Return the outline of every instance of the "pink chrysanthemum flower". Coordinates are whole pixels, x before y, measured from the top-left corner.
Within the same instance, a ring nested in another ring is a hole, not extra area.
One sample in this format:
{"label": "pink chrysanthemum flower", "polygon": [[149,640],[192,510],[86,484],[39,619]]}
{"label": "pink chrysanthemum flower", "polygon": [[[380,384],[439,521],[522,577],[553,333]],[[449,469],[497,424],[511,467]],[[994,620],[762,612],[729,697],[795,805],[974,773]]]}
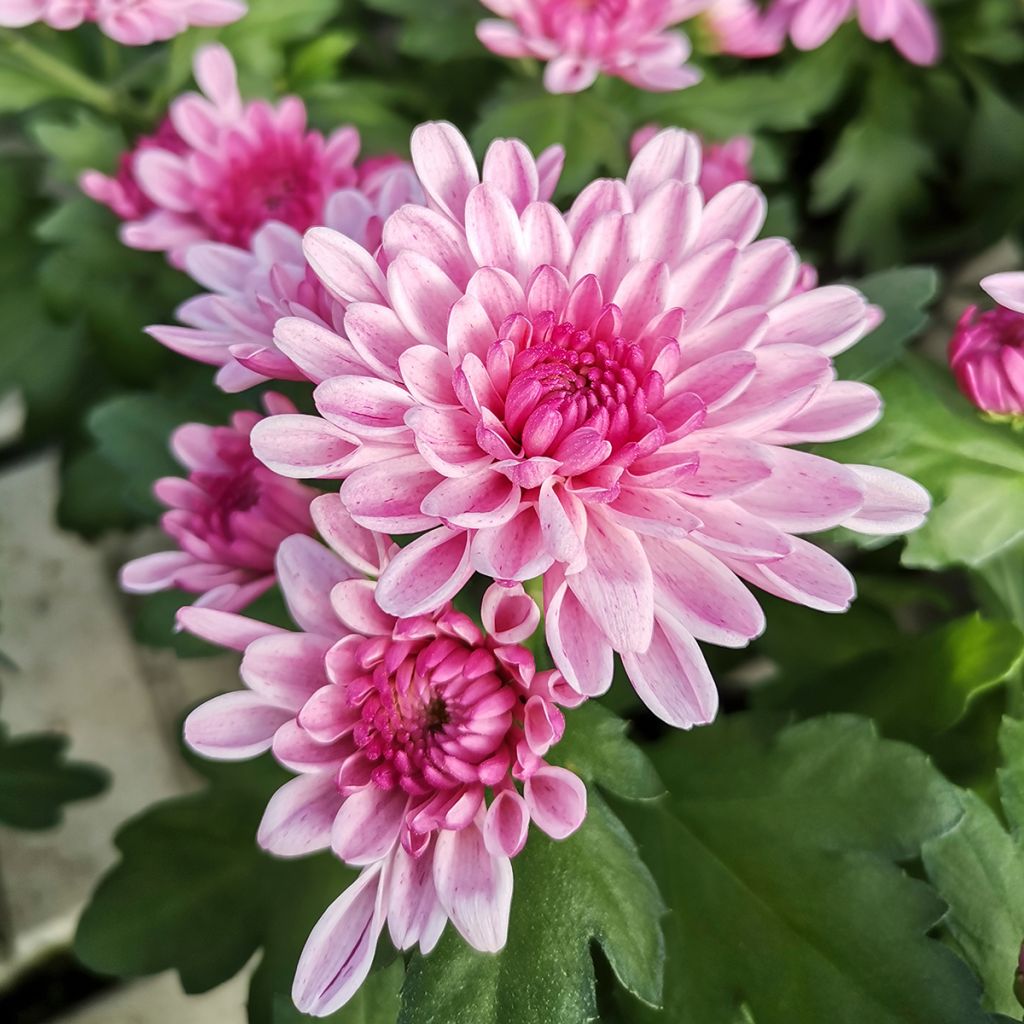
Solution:
{"label": "pink chrysanthemum flower", "polygon": [[1000,304],[998,308],[978,314],[977,306],[970,306],[963,314],[949,346],[949,361],[961,390],[981,410],[996,415],[1024,417],[1024,272],[991,275],[980,282],[985,291]]}
{"label": "pink chrysanthemum flower", "polygon": [[653,91],[674,91],[696,84],[701,76],[697,69],[686,64],[692,48],[684,33],[665,30],[701,10],[708,0],[481,0],[484,5],[506,20],[486,19],[477,25],[477,36],[489,50],[506,57],[533,57],[547,62],[543,84],[551,93],[572,93],[588,88],[601,72],[621,78],[642,89]]}
{"label": "pink chrysanthemum flower", "polygon": [[[125,244],[135,248],[168,252],[174,265],[181,266],[190,245],[211,240],[245,248],[263,225],[274,220],[301,232],[315,224],[322,224],[326,201],[336,190],[358,185],[356,162],[360,139],[354,127],[341,127],[325,140],[320,133],[307,130],[305,105],[295,96],[286,97],[275,106],[258,100],[244,105],[238,91],[235,66],[226,48],[212,44],[197,51],[194,74],[205,96],[192,93],[179,97],[172,105],[168,117],[180,143],[166,148],[148,143],[133,153],[131,171],[135,183],[153,207],[141,217],[124,223],[120,234]],[[92,195],[99,189],[99,180],[94,173],[85,182]]]}
{"label": "pink chrysanthemum flower", "polygon": [[238,20],[247,12],[247,5],[239,0],[0,0],[0,25],[8,27],[23,27],[41,21],[55,29],[66,30],[75,28],[85,22],[96,22],[104,34],[123,45],[141,46],[169,39],[194,26],[223,26]]}
{"label": "pink chrysanthemum flower", "polygon": [[788,35],[798,49],[813,50],[824,44],[844,22],[856,16],[864,34],[874,41],[890,41],[907,60],[920,65],[933,65],[940,57],[940,40],[934,17],[922,0],[773,0],[765,7],[756,0],[713,0],[706,17],[722,52],[751,57],[770,56],[780,51]]}
{"label": "pink chrysanthemum flower", "polygon": [[[702,140],[703,155],[699,185],[706,202],[734,182],[753,180],[750,165],[753,152],[753,140],[745,136],[738,136],[721,143],[711,143]],[[648,124],[636,131],[630,139],[630,155],[635,158],[644,145],[656,136],[662,128],[656,124]]]}
{"label": "pink chrysanthemum flower", "polygon": [[249,689],[216,697],[192,713],[185,725],[185,740],[202,755],[226,759],[249,758],[271,748],[279,763],[299,774],[272,797],[258,832],[260,845],[279,856],[296,856],[327,848],[362,872],[315,926],[298,965],[293,994],[299,1010],[320,1015],[332,1013],[348,1000],[366,977],[385,922],[396,948],[432,950],[448,919],[476,950],[496,952],[506,941],[513,882],[511,860],[525,845],[530,821],[557,840],[574,832],[586,814],[586,789],[577,776],[543,760],[565,729],[559,706],[580,703],[556,671],[536,673],[532,654],[519,644],[537,628],[539,610],[521,588],[490,587],[482,603],[483,632],[465,615],[444,604],[429,614],[396,620],[374,602],[375,585],[361,573],[378,574],[398,548],[352,523],[334,493],[314,500],[313,519],[340,557],[306,536],[289,537],[279,548],[277,574],[290,610],[303,632],[292,633],[221,612],[186,607],[179,613],[182,626],[210,641],[245,651],[240,672]]}
{"label": "pink chrysanthemum flower", "polygon": [[[299,532],[312,533],[309,505],[317,492],[306,486],[275,475],[251,454],[250,433],[261,417],[255,412],[238,412],[226,428],[193,423],[178,428],[172,436],[172,451],[189,473],[188,478],[169,477],[158,480],[154,487],[155,497],[169,509],[161,518],[162,529],[177,543],[179,550],[156,553],[130,561],[121,570],[120,585],[132,593],[150,593],[173,588],[200,595],[196,605],[234,611],[245,607],[275,584],[274,561],[277,548],[283,539]],[[281,396],[269,393],[264,400],[268,414],[294,414],[295,406]]]}
{"label": "pink chrysanthemum flower", "polygon": [[[334,362],[325,367],[312,367],[297,353],[298,364],[291,359],[292,339],[285,336],[281,347],[274,341],[275,325],[283,317],[301,317],[320,326],[339,329],[344,305],[326,290],[308,266],[302,252],[302,235],[289,225],[273,221],[257,230],[247,249],[216,242],[198,243],[190,247],[184,258],[184,269],[209,292],[190,299],[177,310],[178,319],[188,326],[152,326],[147,332],[167,347],[192,359],[220,367],[215,380],[224,391],[237,392],[269,379],[320,380],[341,370],[343,363]],[[382,225],[388,215],[406,203],[423,203],[423,195],[413,171],[403,162],[389,159],[374,162],[361,176],[361,188],[337,191],[327,202],[323,222],[373,252],[380,246]]]}
{"label": "pink chrysanthemum flower", "polygon": [[742,647],[763,628],[762,612],[741,579],[782,597],[827,611],[844,611],[855,593],[848,570],[822,550],[795,536],[843,525],[868,533],[898,533],[918,526],[929,503],[925,491],[901,476],[873,467],[843,466],[787,446],[850,437],[878,420],[880,397],[864,383],[837,381],[830,357],[854,344],[878,318],[855,289],[835,285],[792,296],[801,263],[784,239],[756,240],[766,212],[763,195],[750,183],[734,183],[705,205],[699,189],[700,145],[693,135],[665,130],[640,150],[625,180],[600,180],[586,187],[566,215],[537,198],[537,169],[521,142],[497,142],[488,156],[490,179],[481,183],[466,140],[449,124],[430,124],[415,131],[411,150],[429,205],[399,209],[383,227],[386,274],[368,252],[338,233],[316,228],[305,237],[306,256],[329,290],[351,302],[343,320],[344,338],[302,321],[284,321],[279,329],[302,334],[328,358],[362,359],[367,369],[327,378],[313,393],[321,416],[269,417],[253,431],[254,452],[273,469],[293,477],[344,477],[341,498],[358,523],[395,535],[429,531],[401,551],[382,574],[376,599],[389,614],[418,615],[451,599],[476,571],[508,584],[543,576],[548,643],[558,667],[576,690],[591,696],[608,688],[617,650],[636,689],[652,710],[673,725],[688,726],[714,717],[717,691],[695,640]]}

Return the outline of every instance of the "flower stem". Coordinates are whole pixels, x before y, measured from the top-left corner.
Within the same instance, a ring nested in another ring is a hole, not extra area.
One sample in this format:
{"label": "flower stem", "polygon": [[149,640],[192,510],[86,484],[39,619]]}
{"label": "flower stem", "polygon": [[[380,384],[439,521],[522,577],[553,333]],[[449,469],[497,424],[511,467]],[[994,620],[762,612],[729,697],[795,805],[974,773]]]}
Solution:
{"label": "flower stem", "polygon": [[77,99],[108,115],[116,115],[118,108],[117,98],[111,90],[95,82],[74,68],[55,58],[20,34],[10,29],[0,29],[0,38],[8,54],[39,77],[59,87],[64,94]]}

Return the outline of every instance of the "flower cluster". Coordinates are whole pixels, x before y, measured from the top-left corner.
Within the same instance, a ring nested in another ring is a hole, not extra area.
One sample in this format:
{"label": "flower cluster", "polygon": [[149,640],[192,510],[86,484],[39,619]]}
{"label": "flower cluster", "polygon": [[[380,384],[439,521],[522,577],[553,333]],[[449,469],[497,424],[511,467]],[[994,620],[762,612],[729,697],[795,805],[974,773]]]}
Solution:
{"label": "flower cluster", "polygon": [[[301,100],[243,103],[229,53],[209,45],[195,57],[200,94],[181,96],[155,134],[142,138],[112,178],[90,171],[81,187],[121,216],[127,245],[165,251],[206,290],[148,332],[168,348],[217,368],[216,384],[234,393],[277,379],[292,382],[297,403],[265,393],[266,415],[239,411],[226,428],[185,424],[171,441],[189,476],[158,481],[164,529],[178,547],[125,565],[121,583],[135,593],[176,587],[199,596],[177,614],[181,628],[242,654],[243,690],[215,697],[188,717],[185,740],[205,757],[242,760],[268,751],[295,776],[271,798],[256,838],[275,856],[328,850],[361,873],[314,927],[297,969],[293,995],[299,1010],[325,1016],[343,1006],[365,979],[384,928],[398,949],[432,950],[448,921],[476,950],[498,951],[507,938],[515,859],[533,825],[555,841],[574,833],[586,815],[586,787],[557,757],[568,710],[609,689],[617,659],[647,708],[669,725],[687,729],[714,719],[719,697],[700,644],[743,647],[765,627],[752,587],[827,612],[843,612],[855,594],[845,566],[802,536],[840,526],[872,534],[899,534],[921,524],[929,497],[912,481],[877,467],[840,464],[801,448],[859,434],[880,417],[880,397],[867,384],[837,380],[832,359],[873,329],[882,314],[851,286],[822,286],[784,238],[761,238],[767,203],[750,178],[751,139],[706,145],[686,131],[649,126],[636,134],[627,176],[591,182],[565,211],[553,204],[565,154],[557,145],[536,156],[519,140],[494,140],[479,167],[463,135],[449,123],[423,124],[411,137],[412,164],[385,155],[359,164],[356,130],[310,133]],[[654,90],[691,84],[685,39],[664,30],[704,6],[704,0],[488,0],[508,22],[483,22],[479,35],[495,50],[547,59],[546,84],[558,92],[586,87],[602,70]],[[239,614],[276,583],[299,630],[271,626]],[[467,603],[474,574],[487,578],[482,601]],[[538,633],[555,668],[537,670]]]}
{"label": "flower cluster", "polygon": [[473,948],[496,952],[506,941],[513,886],[511,860],[525,845],[530,821],[554,839],[563,839],[578,828],[586,813],[586,789],[573,773],[544,760],[565,729],[560,707],[580,702],[555,671],[536,672],[531,652],[520,645],[537,627],[539,609],[520,587],[491,586],[481,605],[484,630],[446,603],[425,614],[396,619],[375,602],[375,584],[362,575],[382,572],[398,549],[352,522],[334,493],[315,499],[312,514],[333,552],[307,536],[290,536],[277,549],[277,572],[286,601],[302,632],[289,632],[223,612],[188,607],[179,613],[184,627],[212,642],[244,651],[241,673],[248,689],[214,698],[191,714],[185,725],[185,739],[197,752],[216,759],[250,758],[271,748],[277,760],[297,775],[271,798],[258,832],[259,844],[277,856],[296,856],[327,848],[362,872],[315,926],[298,965],[292,996],[299,1010],[325,1016],[342,1006],[365,979],[385,923],[395,948],[431,951],[449,920]]}
{"label": "flower cluster", "polygon": [[192,26],[223,26],[238,20],[246,13],[247,7],[241,0],[0,0],[0,25],[8,27],[23,27],[40,21],[58,30],[73,29],[86,22],[95,22],[103,33],[115,41],[128,46],[142,46],[174,37]]}
{"label": "flower cluster", "polygon": [[546,62],[544,84],[551,93],[574,93],[590,87],[601,72],[624,79],[642,89],[654,91],[676,91],[698,83],[701,72],[686,63],[692,50],[684,33],[665,31],[704,8],[708,0],[482,0],[485,6],[505,20],[487,19],[477,25],[478,39],[493,52],[506,57],[533,57]]}
{"label": "flower cluster", "polygon": [[811,50],[823,45],[843,23],[856,16],[862,32],[874,41],[890,41],[907,60],[920,65],[935,64],[940,54],[940,40],[934,19],[923,0],[771,0],[766,4],[756,0],[711,0],[705,16],[719,49],[726,53],[747,57],[771,56],[781,51],[788,36],[798,49]]}

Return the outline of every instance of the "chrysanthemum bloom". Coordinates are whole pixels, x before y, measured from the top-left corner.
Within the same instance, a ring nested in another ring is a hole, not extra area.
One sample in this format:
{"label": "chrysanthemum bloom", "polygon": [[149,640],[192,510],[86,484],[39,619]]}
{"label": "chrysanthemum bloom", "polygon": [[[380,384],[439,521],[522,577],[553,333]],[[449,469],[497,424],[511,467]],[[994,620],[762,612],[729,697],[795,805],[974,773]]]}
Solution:
{"label": "chrysanthemum bloom", "polygon": [[210,240],[247,248],[256,232],[269,221],[281,222],[300,232],[315,224],[322,224],[326,201],[336,190],[357,185],[358,132],[352,127],[342,127],[325,139],[320,133],[307,130],[305,105],[295,96],[286,97],[275,106],[258,100],[244,105],[238,90],[235,67],[228,50],[216,44],[201,48],[196,55],[194,73],[204,95],[192,93],[180,97],[170,106],[169,119],[183,146],[164,148],[148,144],[133,155],[132,167],[135,183],[154,207],[142,217],[122,224],[121,236],[125,244],[135,248],[168,252],[174,265],[181,266],[188,248],[197,242]]}
{"label": "chrysanthemum bloom", "polygon": [[755,0],[715,0],[706,15],[720,48],[725,52],[743,56],[767,56],[779,52],[788,34],[796,47],[803,50],[815,49],[824,44],[844,22],[856,16],[864,34],[876,41],[890,41],[905,58],[918,65],[933,65],[940,56],[940,39],[934,18],[923,0],[773,0],[764,8]]}
{"label": "chrysanthemum bloom", "polygon": [[558,706],[580,703],[556,671],[536,673],[532,654],[519,644],[537,628],[539,610],[521,588],[490,587],[482,603],[483,632],[465,615],[444,604],[431,614],[396,620],[374,602],[374,584],[361,573],[377,574],[397,548],[355,525],[343,510],[336,493],[316,498],[313,517],[340,557],[306,536],[291,537],[279,547],[277,574],[292,615],[304,632],[292,633],[223,612],[186,608],[179,613],[183,627],[213,642],[245,651],[241,674],[249,689],[217,697],[192,713],[185,725],[185,740],[202,755],[226,759],[249,758],[271,748],[279,763],[299,774],[271,799],[257,835],[261,845],[272,853],[291,857],[330,847],[341,860],[364,870],[315,926],[298,965],[293,994],[299,1010],[325,1016],[345,1004],[366,977],[385,922],[396,948],[432,950],[449,919],[469,944],[484,952],[498,951],[506,940],[513,885],[512,859],[525,845],[530,821],[557,840],[577,829],[586,814],[586,788],[574,774],[543,759],[562,734],[565,722]]}
{"label": "chrysanthemum bloom", "polygon": [[188,147],[178,134],[169,118],[164,119],[153,134],[141,136],[132,149],[125,152],[120,156],[115,174],[110,176],[95,170],[84,171],[79,178],[79,186],[88,197],[106,206],[122,220],[138,220],[156,209],[156,204],[141,189],[135,174],[135,161],[138,154],[150,149],[155,149],[180,154],[186,153]]}
{"label": "chrysanthemum bloom", "polygon": [[787,241],[757,238],[766,211],[763,196],[751,183],[734,183],[705,205],[699,189],[700,145],[693,135],[666,129],[640,150],[625,180],[601,180],[587,187],[565,215],[537,198],[537,170],[521,142],[498,142],[489,180],[481,184],[467,143],[450,124],[431,124],[414,132],[412,153],[430,208],[403,207],[384,226],[385,275],[369,253],[336,232],[314,228],[305,239],[307,257],[330,291],[350,300],[340,338],[311,323],[284,321],[282,327],[328,354],[365,352],[366,371],[329,377],[313,393],[321,416],[275,416],[253,431],[254,452],[273,469],[294,477],[346,477],[340,496],[355,519],[367,528],[398,534],[430,531],[400,551],[381,576],[376,599],[391,615],[420,615],[452,598],[476,571],[508,584],[543,576],[548,645],[568,683],[587,696],[608,688],[617,650],[634,685],[652,710],[673,725],[688,726],[714,717],[717,692],[695,640],[742,647],[763,628],[762,612],[741,578],[779,596],[827,611],[844,611],[854,594],[853,578],[836,559],[794,535],[841,525],[871,533],[900,533],[921,523],[928,496],[908,479],[874,467],[844,466],[787,446],[849,437],[876,422],[879,396],[863,383],[836,381],[831,356],[853,345],[878,318],[857,290],[837,285],[791,296],[801,263]]}
{"label": "chrysanthemum bloom", "polygon": [[480,0],[485,6],[507,20],[488,19],[477,24],[477,37],[490,50],[505,57],[533,57],[547,62],[543,84],[552,93],[574,93],[589,87],[601,72],[622,78],[641,89],[653,91],[673,91],[693,85],[702,77],[697,69],[686,64],[692,48],[684,33],[665,30],[701,10],[708,0]]}
{"label": "chrysanthemum bloom", "polygon": [[0,0],[0,26],[23,27],[36,22],[43,22],[56,29],[73,29],[85,22],[96,22],[103,33],[123,45],[138,46],[169,39],[183,32],[191,26],[223,26],[238,20],[247,12],[246,4],[237,0]]}
{"label": "chrysanthemum bloom", "polygon": [[991,414],[1018,417],[1024,416],[1024,273],[1005,273],[990,276],[982,281],[982,288],[1000,303],[1000,307],[979,314],[977,306],[970,306],[962,316],[949,346],[949,361],[961,390],[980,409]]}
{"label": "chrysanthemum bloom", "polygon": [[[344,304],[328,292],[308,266],[302,252],[302,235],[289,225],[271,221],[256,232],[247,248],[216,242],[201,242],[190,247],[184,258],[184,269],[209,292],[186,301],[177,311],[177,318],[188,326],[152,326],[147,332],[167,347],[190,358],[219,367],[215,382],[223,389],[234,393],[270,379],[319,381],[344,369],[343,359],[321,367],[305,363],[302,352],[297,352],[298,366],[285,351],[291,347],[286,337],[282,349],[274,340],[275,324],[283,317],[302,317],[321,326],[339,329]],[[349,236],[371,252],[379,248],[383,219],[404,204],[424,202],[421,188],[409,165],[392,160],[376,161],[361,175],[360,188],[337,191],[327,202],[322,223]]]}
{"label": "chrysanthemum bloom", "polygon": [[[196,605],[233,611],[244,608],[273,585],[276,549],[285,538],[297,533],[312,533],[309,505],[317,492],[293,480],[286,480],[271,472],[251,454],[250,431],[261,418],[256,412],[238,412],[228,427],[212,427],[196,423],[183,425],[172,435],[172,451],[189,473],[188,478],[169,477],[158,480],[153,492],[168,509],[161,519],[162,529],[177,543],[179,550],[156,553],[130,561],[121,570],[120,583],[125,590],[136,593],[151,593],[174,587],[200,596]],[[268,413],[293,414],[296,408],[280,395],[268,394],[264,400]]]}
{"label": "chrysanthemum bloom", "polygon": [[[752,176],[750,164],[753,153],[753,140],[745,136],[738,136],[721,143],[711,143],[703,141],[703,157],[699,184],[705,201],[710,200],[727,186],[739,181],[752,181]],[[630,141],[630,153],[634,159],[644,145],[658,134],[661,126],[650,124],[636,130]]]}

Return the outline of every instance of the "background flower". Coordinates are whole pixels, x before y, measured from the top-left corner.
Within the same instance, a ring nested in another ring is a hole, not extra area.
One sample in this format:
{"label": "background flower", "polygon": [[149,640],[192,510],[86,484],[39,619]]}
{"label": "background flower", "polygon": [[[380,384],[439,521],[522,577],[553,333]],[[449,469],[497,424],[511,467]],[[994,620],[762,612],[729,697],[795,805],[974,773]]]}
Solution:
{"label": "background flower", "polygon": [[184,726],[187,743],[206,756],[230,760],[251,757],[270,748],[279,762],[298,775],[271,798],[259,830],[260,845],[279,856],[296,856],[329,847],[345,862],[363,868],[360,878],[333,903],[312,933],[297,969],[293,994],[299,1010],[327,1016],[349,1000],[369,972],[377,940],[386,922],[396,948],[431,951],[449,919],[472,947],[493,953],[505,944],[513,884],[511,860],[524,846],[530,821],[558,840],[578,828],[586,812],[586,789],[576,776],[543,760],[565,729],[558,705],[579,703],[556,672],[536,673],[532,655],[519,644],[536,629],[540,612],[521,588],[491,587],[482,603],[483,632],[467,616],[444,605],[429,615],[396,620],[374,602],[374,586],[359,573],[379,574],[396,550],[388,540],[354,525],[335,495],[322,495],[312,506],[317,525],[338,554],[301,535],[283,541],[277,555],[277,574],[292,615],[304,632],[291,633],[221,612],[186,607],[179,614],[183,626],[210,641],[245,651],[241,672],[248,689],[215,698],[192,713]]}
{"label": "background flower", "polygon": [[642,89],[668,91],[686,88],[700,80],[699,70],[685,63],[690,55],[690,42],[683,33],[664,31],[700,10],[708,0],[520,0],[482,0],[484,5],[507,20],[484,20],[477,27],[478,38],[492,51],[506,57],[533,57],[547,62],[544,75],[545,87],[552,93],[574,93],[590,87],[601,72],[621,78]]}
{"label": "background flower", "polygon": [[237,0],[0,0],[0,25],[19,28],[40,21],[56,29],[72,29],[87,21],[96,22],[101,30],[114,41],[129,46],[142,46],[174,37],[192,26],[222,26],[238,20],[247,12],[246,4]]}
{"label": "background flower", "polygon": [[[134,593],[151,593],[175,587],[201,596],[196,605],[234,611],[245,607],[275,584],[274,560],[278,544],[290,534],[313,531],[308,509],[316,491],[269,472],[251,453],[250,433],[261,417],[256,413],[236,412],[229,427],[212,427],[196,423],[182,425],[172,436],[172,451],[189,472],[188,478],[166,477],[156,482],[154,494],[167,508],[160,525],[181,549],[143,556],[124,565],[119,579],[123,588]],[[267,394],[264,399],[267,412],[282,414],[296,411],[293,405],[280,395]]]}

